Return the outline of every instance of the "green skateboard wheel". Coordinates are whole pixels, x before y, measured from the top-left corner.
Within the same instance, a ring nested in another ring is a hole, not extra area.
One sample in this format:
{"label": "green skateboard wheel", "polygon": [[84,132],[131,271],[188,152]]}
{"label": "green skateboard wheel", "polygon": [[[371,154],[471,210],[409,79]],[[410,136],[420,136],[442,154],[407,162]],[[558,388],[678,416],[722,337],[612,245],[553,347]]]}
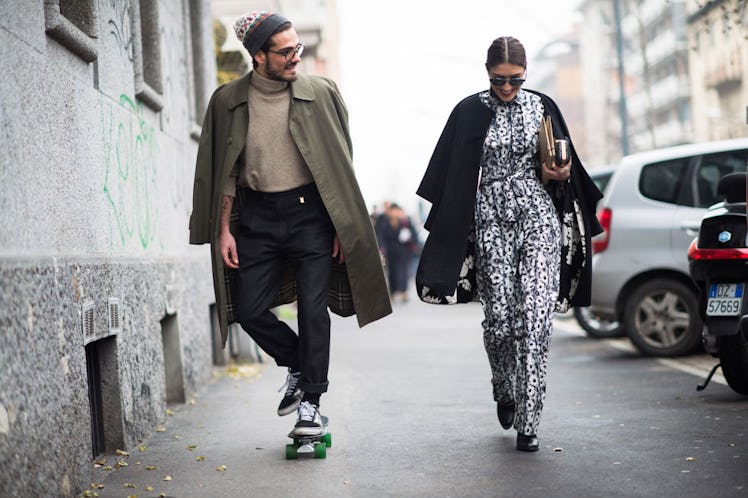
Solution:
{"label": "green skateboard wheel", "polygon": [[292,444],[287,444],[286,447],[286,459],[297,459],[298,457],[298,453],[296,445]]}
{"label": "green skateboard wheel", "polygon": [[314,457],[316,458],[325,459],[326,457],[326,445],[322,443],[315,443],[314,446]]}
{"label": "green skateboard wheel", "polygon": [[324,444],[327,448],[331,447],[332,438],[331,437],[331,433],[326,433],[320,438],[320,442]]}

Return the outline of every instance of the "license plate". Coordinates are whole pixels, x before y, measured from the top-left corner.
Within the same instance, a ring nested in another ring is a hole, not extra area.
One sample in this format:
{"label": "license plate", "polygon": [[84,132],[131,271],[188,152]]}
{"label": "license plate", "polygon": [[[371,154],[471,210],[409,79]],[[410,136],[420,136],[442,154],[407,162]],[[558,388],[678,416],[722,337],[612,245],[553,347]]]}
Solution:
{"label": "license plate", "polygon": [[735,316],[741,313],[743,297],[743,283],[715,283],[710,285],[709,290],[706,313],[709,316]]}

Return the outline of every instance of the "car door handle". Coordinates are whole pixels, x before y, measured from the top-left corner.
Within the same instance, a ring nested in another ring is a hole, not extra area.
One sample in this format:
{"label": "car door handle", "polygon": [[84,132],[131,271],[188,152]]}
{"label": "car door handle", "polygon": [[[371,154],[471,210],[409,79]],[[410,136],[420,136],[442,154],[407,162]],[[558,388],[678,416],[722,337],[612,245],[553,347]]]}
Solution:
{"label": "car door handle", "polygon": [[698,236],[700,225],[700,221],[683,220],[680,224],[680,227],[682,231],[686,232],[687,235],[694,237]]}

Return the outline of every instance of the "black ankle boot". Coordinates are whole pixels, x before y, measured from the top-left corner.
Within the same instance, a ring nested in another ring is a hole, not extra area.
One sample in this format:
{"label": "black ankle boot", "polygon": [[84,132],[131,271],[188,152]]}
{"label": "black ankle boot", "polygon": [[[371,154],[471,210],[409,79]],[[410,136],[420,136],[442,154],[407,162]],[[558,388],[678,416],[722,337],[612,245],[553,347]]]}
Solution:
{"label": "black ankle boot", "polygon": [[536,435],[526,435],[519,433],[517,435],[517,443],[516,441],[517,450],[524,451],[533,452],[538,451],[539,447],[539,443],[538,439]]}
{"label": "black ankle boot", "polygon": [[499,422],[503,429],[509,429],[513,426],[515,415],[515,403],[510,403],[506,404],[506,403],[497,402],[497,413]]}

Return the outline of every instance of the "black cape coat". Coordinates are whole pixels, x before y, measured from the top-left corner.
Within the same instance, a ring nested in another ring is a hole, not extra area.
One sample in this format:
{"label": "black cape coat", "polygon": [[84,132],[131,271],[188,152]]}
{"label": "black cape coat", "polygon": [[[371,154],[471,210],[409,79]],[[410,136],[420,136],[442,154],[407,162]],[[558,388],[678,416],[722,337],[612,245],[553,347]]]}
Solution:
{"label": "black cape coat", "polygon": [[[432,204],[425,226],[429,234],[422,251],[416,276],[416,283],[420,299],[425,301],[443,303],[455,301],[445,296],[455,296],[457,302],[467,302],[475,299],[474,282],[468,288],[468,292],[455,292],[466,255],[474,253],[473,242],[468,241],[473,223],[474,208],[484,140],[494,112],[480,101],[480,92],[464,98],[453,110],[438,141],[424,176],[417,191],[418,195]],[[591,236],[601,233],[602,229],[595,215],[597,202],[602,198],[602,194],[586,172],[569,137],[568,128],[558,107],[550,97],[539,92],[525,89],[541,97],[545,114],[551,117],[555,137],[565,137],[569,141],[572,159],[571,176],[567,182],[550,182],[549,190],[560,218],[571,217],[578,221],[579,251],[567,259],[562,250],[560,291],[556,310],[562,302],[561,310],[573,306],[589,306],[591,281]],[[434,300],[433,295],[443,298]]]}

